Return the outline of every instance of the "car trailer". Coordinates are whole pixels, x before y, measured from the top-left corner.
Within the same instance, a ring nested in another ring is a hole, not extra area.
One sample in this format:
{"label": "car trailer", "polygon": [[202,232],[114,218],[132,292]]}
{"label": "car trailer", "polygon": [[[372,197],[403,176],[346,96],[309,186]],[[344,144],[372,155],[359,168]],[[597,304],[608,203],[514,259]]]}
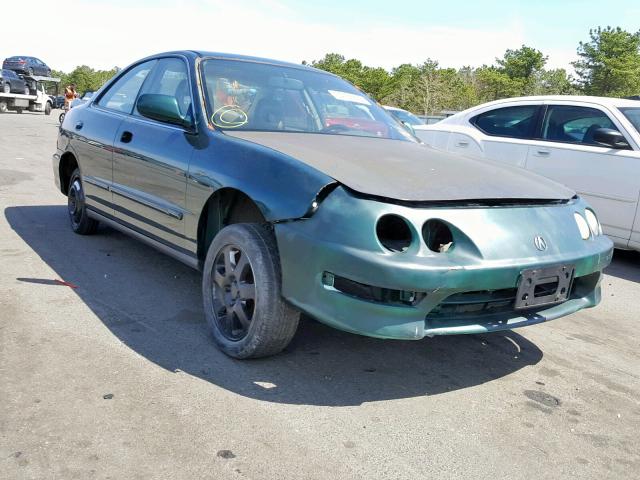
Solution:
{"label": "car trailer", "polygon": [[53,108],[53,102],[45,90],[45,83],[49,82],[58,84],[61,79],[53,77],[23,75],[22,78],[26,81],[31,94],[0,93],[0,113],[5,113],[8,111],[14,111],[21,114],[25,109],[32,112],[43,112],[48,116]]}

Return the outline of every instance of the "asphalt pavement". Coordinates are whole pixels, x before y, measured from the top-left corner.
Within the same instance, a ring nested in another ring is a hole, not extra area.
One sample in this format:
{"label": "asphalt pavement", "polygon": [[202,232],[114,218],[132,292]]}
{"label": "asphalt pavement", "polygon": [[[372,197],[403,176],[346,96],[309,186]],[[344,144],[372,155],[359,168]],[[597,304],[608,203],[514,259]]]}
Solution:
{"label": "asphalt pavement", "polygon": [[54,188],[51,163],[58,128],[56,111],[50,116],[32,113],[0,115],[0,479],[417,479],[429,478],[518,479],[631,479],[640,477],[640,254],[617,251],[604,279],[602,305],[549,323],[497,334],[441,337],[419,341],[384,341],[343,333],[305,318],[295,339],[283,354],[263,360],[235,361],[217,351],[207,331],[202,308],[199,273],[114,230],[102,227],[94,237],[73,235],[66,215],[66,198]]}

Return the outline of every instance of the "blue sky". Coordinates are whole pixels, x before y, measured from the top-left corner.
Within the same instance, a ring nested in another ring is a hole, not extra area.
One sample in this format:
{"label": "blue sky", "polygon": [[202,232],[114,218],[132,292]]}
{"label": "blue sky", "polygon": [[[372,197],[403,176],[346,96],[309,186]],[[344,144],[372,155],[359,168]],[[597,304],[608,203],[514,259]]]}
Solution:
{"label": "blue sky", "polygon": [[609,25],[622,27],[630,31],[640,30],[640,1],[547,1],[463,1],[449,2],[425,0],[388,1],[336,0],[313,2],[280,0],[65,0],[64,11],[76,11],[63,26],[52,26],[51,18],[63,18],[62,4],[48,0],[31,0],[29,9],[40,12],[30,18],[29,35],[24,35],[24,26],[15,21],[3,24],[3,40],[0,44],[0,58],[21,53],[38,56],[54,68],[68,71],[80,63],[101,68],[126,65],[140,57],[160,51],[189,48],[257,55],[297,62],[316,59],[329,52],[336,52],[363,60],[367,64],[389,68],[402,63],[419,63],[428,58],[436,59],[444,66],[479,65],[492,62],[508,48],[517,48],[523,43],[541,50],[549,56],[549,66],[570,68],[579,40],[587,41],[589,28]]}

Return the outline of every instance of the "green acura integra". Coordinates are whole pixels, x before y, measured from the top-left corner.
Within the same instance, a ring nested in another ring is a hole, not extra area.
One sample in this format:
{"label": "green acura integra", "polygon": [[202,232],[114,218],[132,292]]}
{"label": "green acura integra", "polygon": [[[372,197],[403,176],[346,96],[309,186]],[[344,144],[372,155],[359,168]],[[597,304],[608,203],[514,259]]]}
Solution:
{"label": "green acura integra", "polygon": [[599,303],[601,271],[611,260],[612,242],[604,236],[593,210],[571,190],[541,177],[502,165],[493,165],[432,150],[422,144],[371,99],[340,78],[309,67],[256,58],[181,50],[142,59],[119,73],[87,103],[70,111],[61,126],[53,167],[57,186],[67,197],[71,226],[78,234],[94,234],[99,223],[117,228],[201,270],[204,311],[216,343],[224,352],[238,359],[276,354],[292,340],[301,311],[338,329],[381,338],[416,339],[435,335],[490,332],[548,321]]}

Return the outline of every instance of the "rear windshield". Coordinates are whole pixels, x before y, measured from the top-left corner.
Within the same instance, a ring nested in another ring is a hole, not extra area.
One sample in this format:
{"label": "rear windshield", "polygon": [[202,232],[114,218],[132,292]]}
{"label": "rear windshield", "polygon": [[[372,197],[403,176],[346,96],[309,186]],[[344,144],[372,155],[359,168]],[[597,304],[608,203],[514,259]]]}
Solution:
{"label": "rear windshield", "polygon": [[620,110],[625,116],[632,124],[640,134],[640,107],[636,108],[630,107],[628,108],[620,108]]}

